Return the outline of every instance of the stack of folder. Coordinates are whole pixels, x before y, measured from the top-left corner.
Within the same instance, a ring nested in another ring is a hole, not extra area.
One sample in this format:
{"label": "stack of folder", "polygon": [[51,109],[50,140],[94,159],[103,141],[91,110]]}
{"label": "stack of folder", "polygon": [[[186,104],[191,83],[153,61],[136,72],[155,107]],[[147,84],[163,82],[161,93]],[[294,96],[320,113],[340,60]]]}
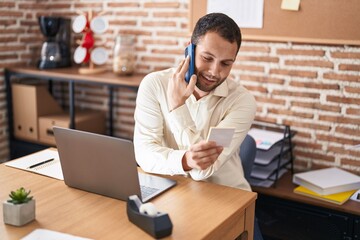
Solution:
{"label": "stack of folder", "polygon": [[340,205],[347,201],[360,187],[360,177],[356,175],[335,167],[331,168],[328,168],[317,170],[294,174],[293,179],[293,183],[300,185],[294,189],[294,193],[303,195],[325,201],[333,203]]}

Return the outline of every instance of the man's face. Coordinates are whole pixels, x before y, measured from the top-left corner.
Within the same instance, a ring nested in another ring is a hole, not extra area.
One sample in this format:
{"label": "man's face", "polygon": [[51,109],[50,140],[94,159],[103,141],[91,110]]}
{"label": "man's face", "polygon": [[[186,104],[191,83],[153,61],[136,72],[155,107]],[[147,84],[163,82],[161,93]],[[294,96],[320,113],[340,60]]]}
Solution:
{"label": "man's face", "polygon": [[229,74],[231,70],[233,64],[236,58],[237,50],[237,42],[231,43],[220,36],[214,32],[208,32],[201,38],[196,46],[195,53],[195,69],[197,77],[197,81],[196,85],[199,91],[208,93],[225,81]]}

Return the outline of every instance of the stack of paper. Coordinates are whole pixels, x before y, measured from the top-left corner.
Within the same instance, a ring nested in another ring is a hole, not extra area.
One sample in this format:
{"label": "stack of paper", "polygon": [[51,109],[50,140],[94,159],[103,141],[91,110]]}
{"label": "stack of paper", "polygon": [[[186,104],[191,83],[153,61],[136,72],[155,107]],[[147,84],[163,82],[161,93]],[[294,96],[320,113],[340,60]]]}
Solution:
{"label": "stack of paper", "polygon": [[307,172],[294,174],[293,178],[293,182],[301,186],[295,189],[294,192],[323,200],[341,204],[351,197],[352,194],[358,189],[360,189],[360,177],[356,175],[335,167],[323,169],[310,171]]}
{"label": "stack of paper", "polygon": [[277,132],[253,128],[249,130],[248,134],[253,137],[256,143],[257,149],[265,150],[269,150],[273,145],[280,141],[284,139],[284,133]]}

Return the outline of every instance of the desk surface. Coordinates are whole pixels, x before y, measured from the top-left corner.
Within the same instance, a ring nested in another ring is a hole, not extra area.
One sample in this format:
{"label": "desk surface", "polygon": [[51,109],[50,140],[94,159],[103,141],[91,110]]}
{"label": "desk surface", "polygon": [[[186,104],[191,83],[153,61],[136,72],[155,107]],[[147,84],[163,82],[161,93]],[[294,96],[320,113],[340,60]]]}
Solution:
{"label": "desk surface", "polygon": [[145,75],[143,74],[135,74],[128,76],[119,76],[115,74],[110,70],[102,73],[92,74],[79,74],[79,68],[75,67],[64,68],[48,69],[41,70],[34,67],[19,67],[17,68],[9,68],[6,70],[13,74],[25,74],[30,77],[31,75],[39,77],[50,78],[65,80],[75,80],[79,82],[83,81],[88,83],[89,82],[105,84],[117,86],[121,86],[138,87]]}
{"label": "desk surface", "polygon": [[[152,239],[146,233],[128,221],[126,213],[126,202],[105,197],[68,187],[61,181],[32,173],[16,169],[0,164],[0,201],[8,200],[8,193],[12,190],[22,187],[30,190],[36,201],[36,220],[22,227],[16,227],[4,224],[2,216],[0,221],[0,239],[18,239],[26,235],[36,228],[42,228],[95,239]],[[187,178],[178,176],[170,178],[178,181],[178,185],[151,201],[161,210],[168,213],[173,223],[173,232],[169,239],[233,239],[242,232],[247,231],[251,240],[253,234],[253,227],[256,193],[245,191],[204,182],[196,182]],[[0,213],[2,215],[2,207]]]}
{"label": "desk surface", "polygon": [[276,188],[272,188],[252,187],[253,191],[257,192],[257,193],[289,200],[297,202],[304,203],[325,208],[336,210],[342,212],[350,213],[351,214],[360,215],[360,203],[355,201],[349,200],[342,205],[335,204],[300,195],[293,192],[294,188],[298,186],[292,183],[292,176],[290,172],[289,172],[279,179],[277,183]]}

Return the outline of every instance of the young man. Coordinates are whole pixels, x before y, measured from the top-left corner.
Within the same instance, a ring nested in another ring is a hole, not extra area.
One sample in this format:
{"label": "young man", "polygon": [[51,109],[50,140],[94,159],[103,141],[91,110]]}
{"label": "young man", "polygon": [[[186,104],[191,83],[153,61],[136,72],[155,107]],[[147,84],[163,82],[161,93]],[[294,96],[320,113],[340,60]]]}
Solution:
{"label": "young man", "polygon": [[[196,45],[195,52],[195,73],[191,78],[189,84],[185,82],[185,74],[189,66],[189,58],[184,59],[177,67],[149,74],[144,79],[139,88],[136,102],[134,139],[136,159],[140,167],[147,172],[173,175],[178,174],[189,175],[195,180],[202,180],[247,190],[251,190],[250,186],[244,177],[243,170],[239,156],[239,148],[249,129],[255,116],[256,104],[253,96],[237,81],[228,78],[241,44],[241,36],[240,29],[234,21],[223,13],[212,13],[204,16],[197,22],[190,41]],[[234,127],[236,130],[230,147],[224,148],[217,146],[215,142],[206,142],[207,137],[210,127]]]}

